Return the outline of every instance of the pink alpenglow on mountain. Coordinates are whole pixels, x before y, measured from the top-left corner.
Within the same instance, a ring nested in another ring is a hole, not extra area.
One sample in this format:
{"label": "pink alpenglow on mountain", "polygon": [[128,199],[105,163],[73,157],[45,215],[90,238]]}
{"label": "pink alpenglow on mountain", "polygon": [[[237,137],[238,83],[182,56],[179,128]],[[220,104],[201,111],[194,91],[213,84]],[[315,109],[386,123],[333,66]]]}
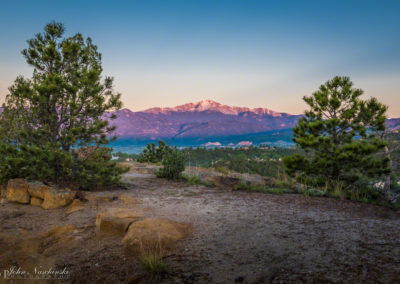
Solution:
{"label": "pink alpenglow on mountain", "polygon": [[117,126],[115,134],[121,137],[127,137],[137,139],[174,139],[224,137],[230,136],[264,132],[272,130],[288,129],[294,127],[301,116],[277,112],[264,108],[233,107],[221,104],[211,100],[204,100],[196,103],[189,103],[171,108],[162,108],[158,107],[149,109],[143,111],[133,112],[128,109],[123,109],[115,112],[118,118],[111,123]]}
{"label": "pink alpenglow on mountain", "polygon": [[214,146],[221,146],[223,145],[219,142],[207,142],[207,143],[200,145],[205,147]]}
{"label": "pink alpenglow on mountain", "polygon": [[242,141],[238,143],[238,146],[251,146],[253,143],[250,141]]}

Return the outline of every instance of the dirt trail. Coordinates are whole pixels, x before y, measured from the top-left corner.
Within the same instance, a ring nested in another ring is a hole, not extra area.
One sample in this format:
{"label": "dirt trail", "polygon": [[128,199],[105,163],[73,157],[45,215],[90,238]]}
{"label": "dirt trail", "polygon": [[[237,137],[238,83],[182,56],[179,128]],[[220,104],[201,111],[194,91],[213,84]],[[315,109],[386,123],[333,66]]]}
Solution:
{"label": "dirt trail", "polygon": [[[289,282],[394,283],[400,283],[400,214],[382,207],[327,198],[307,197],[299,195],[274,195],[258,193],[232,192],[201,186],[187,186],[183,183],[158,179],[147,173],[130,173],[124,179],[130,183],[129,189],[113,192],[112,194],[126,193],[138,198],[147,215],[163,217],[180,222],[193,223],[194,232],[166,257],[170,272],[164,283],[285,283]],[[13,204],[0,204],[1,226],[3,230],[19,227],[29,231],[45,230],[57,224],[73,224],[78,227],[86,227],[81,237],[81,246],[64,251],[57,261],[57,265],[70,267],[75,283],[123,283],[148,282],[148,278],[140,278],[141,271],[136,261],[124,253],[119,240],[101,240],[94,237],[94,224],[96,213],[107,206],[130,207],[117,200],[106,203],[98,203],[66,216],[65,209],[47,211],[35,207]]]}

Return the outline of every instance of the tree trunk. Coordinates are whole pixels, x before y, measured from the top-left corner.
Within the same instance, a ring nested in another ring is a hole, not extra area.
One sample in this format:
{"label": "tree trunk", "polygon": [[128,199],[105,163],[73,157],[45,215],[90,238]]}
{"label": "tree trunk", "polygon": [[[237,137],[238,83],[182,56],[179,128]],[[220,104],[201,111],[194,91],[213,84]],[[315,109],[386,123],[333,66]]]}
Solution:
{"label": "tree trunk", "polygon": [[[393,193],[391,191],[391,172],[390,172],[386,174],[384,180],[383,192],[385,199],[391,203],[395,202],[395,197]],[[391,170],[392,166],[392,162],[389,149],[387,145],[386,145],[384,149],[385,155],[388,158],[389,162],[389,167]]]}

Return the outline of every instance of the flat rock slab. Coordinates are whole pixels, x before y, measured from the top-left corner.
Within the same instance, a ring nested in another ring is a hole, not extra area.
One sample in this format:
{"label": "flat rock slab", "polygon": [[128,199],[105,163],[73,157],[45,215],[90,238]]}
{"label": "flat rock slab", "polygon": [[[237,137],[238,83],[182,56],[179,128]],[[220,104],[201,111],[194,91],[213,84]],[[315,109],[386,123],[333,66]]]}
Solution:
{"label": "flat rock slab", "polygon": [[85,202],[82,201],[78,199],[74,199],[73,201],[68,207],[66,211],[66,214],[71,214],[77,211],[83,210],[85,207]]}
{"label": "flat rock slab", "polygon": [[130,224],[128,231],[122,241],[123,245],[128,250],[134,252],[144,249],[153,249],[159,247],[167,249],[172,247],[176,242],[185,238],[191,231],[193,227],[189,224],[181,223],[161,218],[147,218],[140,221]]}
{"label": "flat rock slab", "polygon": [[96,233],[99,235],[110,235],[119,236],[125,234],[129,226],[129,225],[143,217],[143,210],[139,208],[132,209],[120,208],[109,208],[107,211],[101,212],[97,214],[96,219]]}
{"label": "flat rock slab", "polygon": [[35,233],[21,229],[13,229],[0,231],[0,269],[8,269],[13,266],[18,266],[24,268],[22,269],[33,274],[35,267],[44,270],[54,268],[54,256],[72,248],[80,244],[79,234],[83,230],[77,229],[74,225],[68,224],[53,227],[45,232]]}

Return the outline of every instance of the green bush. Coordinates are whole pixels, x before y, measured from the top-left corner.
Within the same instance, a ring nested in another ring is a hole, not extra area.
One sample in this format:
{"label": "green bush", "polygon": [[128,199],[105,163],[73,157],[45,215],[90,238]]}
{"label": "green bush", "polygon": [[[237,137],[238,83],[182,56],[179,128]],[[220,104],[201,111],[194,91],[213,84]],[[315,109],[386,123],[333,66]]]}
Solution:
{"label": "green bush", "polygon": [[170,151],[165,151],[163,156],[162,163],[162,168],[157,171],[156,173],[157,177],[171,179],[178,179],[181,177],[181,173],[183,172],[185,168],[184,163],[184,155],[177,149],[175,148]]}
{"label": "green bush", "polygon": [[181,177],[186,181],[187,185],[198,185],[203,184],[203,183],[199,177],[198,176],[194,176],[182,175]]}
{"label": "green bush", "polygon": [[154,164],[160,163],[163,159],[163,157],[166,152],[170,152],[172,150],[170,146],[167,145],[164,141],[160,140],[157,147],[154,143],[148,144],[141,154],[139,156],[137,160],[138,162],[145,163],[156,163]]}
{"label": "green bush", "polygon": [[46,182],[54,182],[60,185],[65,185],[86,190],[97,188],[104,186],[119,185],[121,174],[127,172],[130,168],[123,168],[118,166],[116,162],[111,160],[111,155],[112,149],[103,147],[91,147],[83,148],[68,152],[62,150],[55,145],[45,144],[40,147],[36,145],[25,145],[17,149],[11,145],[0,143],[0,155],[4,158],[0,160],[0,183],[6,183],[9,179],[22,177],[32,180],[40,180]]}

